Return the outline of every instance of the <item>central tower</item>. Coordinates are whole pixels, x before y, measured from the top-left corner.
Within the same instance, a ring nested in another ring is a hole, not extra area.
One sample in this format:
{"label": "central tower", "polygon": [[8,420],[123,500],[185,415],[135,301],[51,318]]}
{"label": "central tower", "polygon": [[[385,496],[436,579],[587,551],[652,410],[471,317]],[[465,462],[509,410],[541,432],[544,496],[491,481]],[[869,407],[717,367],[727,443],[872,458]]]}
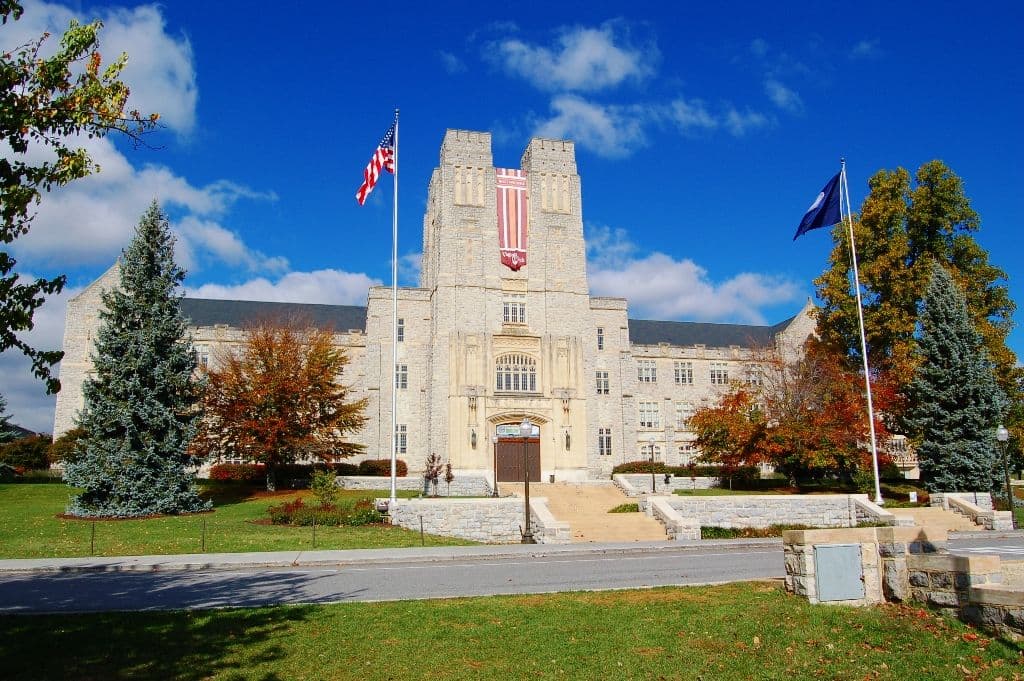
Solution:
{"label": "central tower", "polygon": [[420,285],[430,296],[431,345],[429,349],[425,400],[429,451],[445,456],[460,470],[490,472],[492,465],[491,439],[502,425],[518,424],[524,416],[538,426],[542,475],[565,479],[586,478],[584,341],[592,328],[582,225],[580,181],[572,142],[533,138],[522,156],[520,169],[494,168],[490,133],[448,130],[441,147],[440,164],[432,174],[424,223],[424,243]]}

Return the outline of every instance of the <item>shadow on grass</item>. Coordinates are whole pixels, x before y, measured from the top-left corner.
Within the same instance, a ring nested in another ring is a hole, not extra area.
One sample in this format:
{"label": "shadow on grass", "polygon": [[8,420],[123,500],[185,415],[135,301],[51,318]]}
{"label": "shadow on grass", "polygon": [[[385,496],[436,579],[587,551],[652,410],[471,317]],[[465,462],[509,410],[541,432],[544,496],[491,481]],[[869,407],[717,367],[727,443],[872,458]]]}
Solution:
{"label": "shadow on grass", "polygon": [[[103,573],[9,576],[0,581],[0,608],[11,614],[0,617],[0,664],[5,679],[142,679],[167,678],[197,680],[215,677],[230,679],[254,678],[248,668],[276,661],[286,656],[280,639],[309,617],[310,609],[302,606],[218,611],[216,618],[205,612],[175,610],[182,608],[220,608],[288,602],[320,603],[346,600],[357,593],[332,593],[316,584],[330,575],[326,570],[322,575],[281,571],[241,572],[204,571],[181,573]],[[147,613],[111,612],[74,615],[65,614],[29,615],[33,612],[81,612],[140,608]],[[269,681],[280,678],[274,672],[257,677]]]}

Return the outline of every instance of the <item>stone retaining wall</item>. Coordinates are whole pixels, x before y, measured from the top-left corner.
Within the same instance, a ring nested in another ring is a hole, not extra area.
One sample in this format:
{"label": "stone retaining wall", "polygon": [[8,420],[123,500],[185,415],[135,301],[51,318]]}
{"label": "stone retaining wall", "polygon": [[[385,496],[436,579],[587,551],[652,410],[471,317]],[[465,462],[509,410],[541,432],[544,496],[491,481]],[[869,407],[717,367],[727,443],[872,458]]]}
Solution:
{"label": "stone retaining wall", "polygon": [[[462,475],[456,477],[451,484],[450,489],[444,481],[440,481],[437,487],[438,494],[442,496],[466,497],[473,496],[484,497],[492,495],[492,489],[487,479],[482,476],[472,476]],[[337,476],[336,480],[339,487],[344,489],[365,490],[390,490],[390,477],[384,476]],[[418,476],[396,477],[396,489],[406,491],[411,490],[426,495],[433,492],[426,487],[424,479]]]}
{"label": "stone retaining wall", "polygon": [[1013,529],[1012,517],[1010,511],[995,511],[990,493],[934,493],[930,495],[930,505],[939,507],[964,515],[977,524],[989,530],[999,530],[1004,531]]}
{"label": "stone retaining wall", "polygon": [[736,528],[754,527],[763,528],[778,524],[795,524],[816,527],[854,527],[858,521],[858,506],[854,500],[867,502],[867,495],[833,495],[735,495],[700,497],[673,496],[667,497],[669,505],[685,518],[695,518],[701,527],[712,526]]}
{"label": "stone retaining wall", "polygon": [[[521,541],[524,505],[523,499],[514,497],[473,499],[443,498],[399,499],[388,508],[390,523],[418,532],[422,528],[424,532],[436,535],[457,537],[485,543],[517,543]],[[568,524],[554,519],[547,507],[546,498],[531,498],[531,522],[534,536],[538,543],[569,543],[571,535]]]}
{"label": "stone retaining wall", "polygon": [[[677,489],[709,489],[719,486],[719,477],[698,477],[694,478],[670,476],[666,484],[665,473],[654,475],[654,488],[657,493],[666,494],[671,494]],[[618,473],[612,476],[613,481],[627,496],[634,497],[650,493],[652,488],[651,475],[635,473],[625,474]]]}

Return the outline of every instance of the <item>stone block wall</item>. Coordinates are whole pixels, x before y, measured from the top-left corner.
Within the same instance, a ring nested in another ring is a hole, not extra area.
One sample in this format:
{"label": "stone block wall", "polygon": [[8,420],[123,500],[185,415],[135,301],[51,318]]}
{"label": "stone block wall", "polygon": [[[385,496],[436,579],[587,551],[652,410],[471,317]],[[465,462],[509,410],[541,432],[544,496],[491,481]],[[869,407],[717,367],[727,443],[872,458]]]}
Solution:
{"label": "stone block wall", "polygon": [[[457,537],[485,543],[517,543],[521,541],[521,529],[524,524],[524,510],[523,499],[506,497],[502,498],[476,499],[439,498],[435,499],[397,499],[388,510],[390,523],[418,532],[422,528],[424,532],[436,535]],[[548,509],[546,498],[532,498],[531,503],[531,522],[534,536],[538,543],[569,543],[571,535],[568,524],[555,520]]]}
{"label": "stone block wall", "polygon": [[932,554],[928,555],[907,555],[906,560],[909,599],[932,607],[958,609],[970,604],[969,591],[974,586],[1002,583],[1001,562],[998,556],[956,556],[948,554]]}
{"label": "stone block wall", "polygon": [[788,592],[805,597],[812,603],[819,603],[814,548],[817,544],[859,544],[865,594],[862,599],[829,602],[834,604],[861,605],[882,602],[881,567],[874,528],[835,530],[796,530],[783,532],[784,559],[786,570],[785,586]]}
{"label": "stone block wall", "polygon": [[[437,489],[439,495],[443,497],[449,496],[460,497],[486,497],[492,495],[492,489],[488,480],[482,476],[458,475],[453,481],[450,488],[443,480],[439,482]],[[336,478],[338,486],[344,489],[365,490],[390,490],[390,477],[378,476],[339,476]],[[418,476],[396,477],[396,489],[406,491],[411,490],[427,495],[433,491],[428,490],[422,477]]]}
{"label": "stone block wall", "polygon": [[713,526],[739,528],[749,527],[764,528],[777,524],[796,524],[814,527],[851,527],[857,524],[857,511],[854,500],[867,499],[867,495],[744,495],[709,497],[670,496],[668,504],[684,517],[697,519],[700,526]]}
{"label": "stone block wall", "polygon": [[1008,511],[995,511],[990,494],[986,492],[970,492],[966,493],[934,493],[930,495],[930,504],[964,515],[980,526],[986,529],[1004,531],[1013,529],[1012,514]]}

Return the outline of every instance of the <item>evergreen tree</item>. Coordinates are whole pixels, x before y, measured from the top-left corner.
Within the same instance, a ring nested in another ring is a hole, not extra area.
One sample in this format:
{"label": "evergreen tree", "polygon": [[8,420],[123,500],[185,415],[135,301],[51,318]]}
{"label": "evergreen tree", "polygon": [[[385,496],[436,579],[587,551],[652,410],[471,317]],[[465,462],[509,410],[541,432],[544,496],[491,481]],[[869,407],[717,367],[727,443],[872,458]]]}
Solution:
{"label": "evergreen tree", "polygon": [[4,412],[6,412],[6,401],[2,394],[0,394],[0,444],[6,443],[13,439],[14,433],[9,422],[10,416]]}
{"label": "evergreen tree", "polygon": [[86,490],[72,501],[67,512],[74,515],[123,517],[191,512],[207,508],[198,496],[186,468],[191,460],[187,452],[197,417],[198,388],[192,378],[195,362],[185,335],[186,325],[180,310],[180,295],[176,290],[185,276],[173,259],[174,240],[166,218],[155,201],[141,218],[134,239],[121,257],[119,289],[104,292],[100,327],[93,356],[95,374],[82,386],[86,405],[78,423],[86,430],[77,457],[66,465],[65,481]]}
{"label": "evergreen tree", "polygon": [[907,391],[912,404],[907,413],[907,421],[919,439],[917,450],[922,479],[929,490],[941,492],[987,491],[997,482],[994,431],[1000,419],[1004,398],[996,383],[992,364],[985,351],[982,337],[973,325],[967,310],[966,299],[947,270],[937,262],[932,268],[932,277],[924,297],[919,342],[922,358]]}

